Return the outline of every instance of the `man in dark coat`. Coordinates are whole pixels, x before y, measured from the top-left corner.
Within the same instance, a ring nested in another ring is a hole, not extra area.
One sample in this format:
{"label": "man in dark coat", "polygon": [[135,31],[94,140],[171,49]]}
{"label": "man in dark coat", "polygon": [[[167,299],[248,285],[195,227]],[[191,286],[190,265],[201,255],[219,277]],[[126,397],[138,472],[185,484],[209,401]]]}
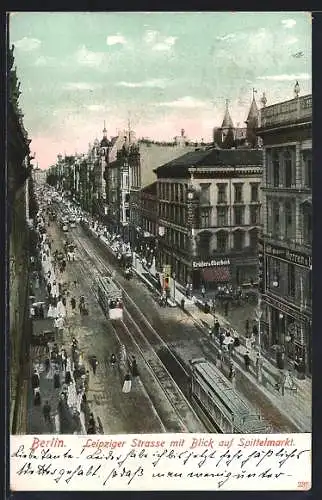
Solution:
{"label": "man in dark coat", "polygon": [[51,423],[50,422],[51,406],[50,406],[48,401],[46,401],[43,407],[43,414],[45,422]]}
{"label": "man in dark coat", "polygon": [[36,369],[35,369],[33,374],[32,377],[31,384],[32,382],[32,388],[33,390],[39,387],[40,385],[40,380],[39,375]]}
{"label": "man in dark coat", "polygon": [[250,364],[251,360],[249,355],[249,351],[245,351],[247,352],[244,355],[244,361],[246,370],[249,371]]}
{"label": "man in dark coat", "polygon": [[71,303],[72,310],[75,310],[76,306],[76,301],[75,297],[72,297],[70,301]]}
{"label": "man in dark coat", "polygon": [[55,390],[56,388],[60,388],[60,375],[58,371],[57,370],[54,374],[54,386]]}

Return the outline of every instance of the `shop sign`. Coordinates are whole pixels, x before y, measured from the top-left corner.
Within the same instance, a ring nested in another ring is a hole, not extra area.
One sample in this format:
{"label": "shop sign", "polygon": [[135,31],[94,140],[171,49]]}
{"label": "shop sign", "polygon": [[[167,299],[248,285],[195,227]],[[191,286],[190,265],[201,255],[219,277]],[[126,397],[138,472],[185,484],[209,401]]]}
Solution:
{"label": "shop sign", "polygon": [[230,261],[227,257],[226,259],[215,260],[207,261],[198,261],[200,262],[193,261],[193,268],[200,268],[218,266],[225,266],[230,265]]}
{"label": "shop sign", "polygon": [[291,263],[311,269],[312,265],[312,260],[311,256],[306,255],[299,252],[290,250],[286,248],[281,247],[269,244],[265,244],[265,253],[272,256]]}

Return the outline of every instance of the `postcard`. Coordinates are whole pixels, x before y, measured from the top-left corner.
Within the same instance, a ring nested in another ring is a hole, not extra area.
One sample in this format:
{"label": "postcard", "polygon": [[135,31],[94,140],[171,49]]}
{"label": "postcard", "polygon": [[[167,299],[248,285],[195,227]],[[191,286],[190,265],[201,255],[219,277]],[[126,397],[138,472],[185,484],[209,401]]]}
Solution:
{"label": "postcard", "polygon": [[8,254],[10,370],[10,487],[12,491],[201,490],[307,490],[311,489],[312,369],[312,116],[311,16],[309,12],[13,12],[8,14],[7,93]]}

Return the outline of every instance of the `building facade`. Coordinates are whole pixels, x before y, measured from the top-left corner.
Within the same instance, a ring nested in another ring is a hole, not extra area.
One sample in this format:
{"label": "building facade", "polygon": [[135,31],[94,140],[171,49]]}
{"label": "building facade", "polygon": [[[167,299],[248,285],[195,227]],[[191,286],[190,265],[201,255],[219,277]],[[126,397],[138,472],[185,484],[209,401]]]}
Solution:
{"label": "building facade", "polygon": [[177,280],[183,284],[192,283],[194,289],[199,289],[204,284],[207,289],[215,288],[221,284],[230,284],[239,285],[257,282],[258,267],[257,250],[261,206],[260,185],[262,170],[262,151],[255,149],[224,149],[210,148],[189,153],[156,169],[159,225],[158,232],[158,251],[157,262],[160,269],[169,264]]}
{"label": "building facade", "polygon": [[279,346],[283,349],[287,357],[293,360],[303,358],[306,372],[311,372],[311,348],[312,289],[311,285],[312,265],[311,261],[312,245],[312,95],[301,96],[297,95],[294,99],[263,108],[261,112],[261,126],[257,132],[263,140],[264,164],[262,185],[263,201],[263,234],[260,243],[261,290],[263,301],[263,317],[264,341],[268,347]]}
{"label": "building facade", "polygon": [[157,245],[158,225],[158,210],[157,187],[157,183],[156,181],[141,189],[140,194],[140,224],[138,234],[138,246],[141,251],[152,251],[154,255],[155,253]]}
{"label": "building facade", "polygon": [[21,111],[18,102],[20,91],[15,69],[13,69],[14,60],[13,47],[8,52],[8,88],[7,116],[7,239],[9,248],[7,250],[7,259],[9,270],[8,289],[10,356],[10,433],[26,433],[27,417],[26,411],[27,403],[27,390],[29,378],[29,367],[27,363],[31,334],[31,322],[29,318],[29,259],[30,233],[26,218],[29,216],[27,180],[31,173],[30,140],[23,124]]}

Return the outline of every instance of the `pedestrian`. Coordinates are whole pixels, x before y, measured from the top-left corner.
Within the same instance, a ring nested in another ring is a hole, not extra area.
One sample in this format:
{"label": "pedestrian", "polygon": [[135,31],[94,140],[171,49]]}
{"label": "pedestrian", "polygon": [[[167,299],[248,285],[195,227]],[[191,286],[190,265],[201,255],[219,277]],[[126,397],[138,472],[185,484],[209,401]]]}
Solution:
{"label": "pedestrian", "polygon": [[280,386],[282,392],[282,396],[284,396],[285,392],[286,376],[286,375],[283,370],[280,370],[279,382],[279,386]]}
{"label": "pedestrian", "polygon": [[217,336],[219,335],[220,325],[218,320],[216,318],[215,324],[214,322],[214,327],[215,335]]}
{"label": "pedestrian", "polygon": [[244,355],[244,360],[246,371],[249,371],[250,365],[251,360],[249,354],[249,352],[248,349]]}
{"label": "pedestrian", "polygon": [[205,297],[205,287],[206,286],[202,285],[201,289],[201,293],[203,300]]}
{"label": "pedestrian", "polygon": [[228,316],[228,312],[229,306],[228,302],[226,301],[224,305],[224,310],[225,316]]}
{"label": "pedestrian", "polygon": [[135,356],[132,356],[131,364],[132,370],[132,374],[134,378],[139,376],[138,367],[137,369],[137,364]]}
{"label": "pedestrian", "polygon": [[50,360],[47,356],[44,363],[45,363],[45,369],[47,373],[48,373],[48,372],[50,368]]}
{"label": "pedestrian", "polygon": [[213,315],[215,315],[216,307],[216,303],[215,298],[212,298],[212,309]]}
{"label": "pedestrian", "polygon": [[123,394],[124,393],[129,393],[131,390],[131,377],[129,373],[127,373],[125,377],[122,389]]}
{"label": "pedestrian", "polygon": [[110,361],[112,366],[115,365],[117,360],[116,361],[116,357],[114,353],[111,355]]}
{"label": "pedestrian", "polygon": [[34,371],[32,377],[31,384],[32,382],[32,389],[35,391],[38,387],[39,389],[40,383],[40,378],[37,369],[34,369]]}
{"label": "pedestrian", "polygon": [[41,404],[41,398],[40,391],[39,387],[34,390],[34,405],[36,406],[40,406]]}
{"label": "pedestrian", "polygon": [[62,366],[64,371],[66,372],[67,368],[67,355],[66,357],[65,352],[62,357]]}
{"label": "pedestrian", "polygon": [[76,307],[76,301],[75,297],[72,297],[70,301],[71,303],[72,310],[74,311]]}
{"label": "pedestrian", "polygon": [[50,418],[51,410],[51,406],[50,406],[48,401],[46,401],[43,407],[43,414],[45,422],[46,422],[50,423],[51,419]]}
{"label": "pedestrian", "polygon": [[96,375],[97,365],[98,367],[98,361],[95,355],[92,359],[92,364],[93,374]]}
{"label": "pedestrian", "polygon": [[56,370],[54,374],[54,387],[55,389],[60,388],[60,375],[58,370]]}

